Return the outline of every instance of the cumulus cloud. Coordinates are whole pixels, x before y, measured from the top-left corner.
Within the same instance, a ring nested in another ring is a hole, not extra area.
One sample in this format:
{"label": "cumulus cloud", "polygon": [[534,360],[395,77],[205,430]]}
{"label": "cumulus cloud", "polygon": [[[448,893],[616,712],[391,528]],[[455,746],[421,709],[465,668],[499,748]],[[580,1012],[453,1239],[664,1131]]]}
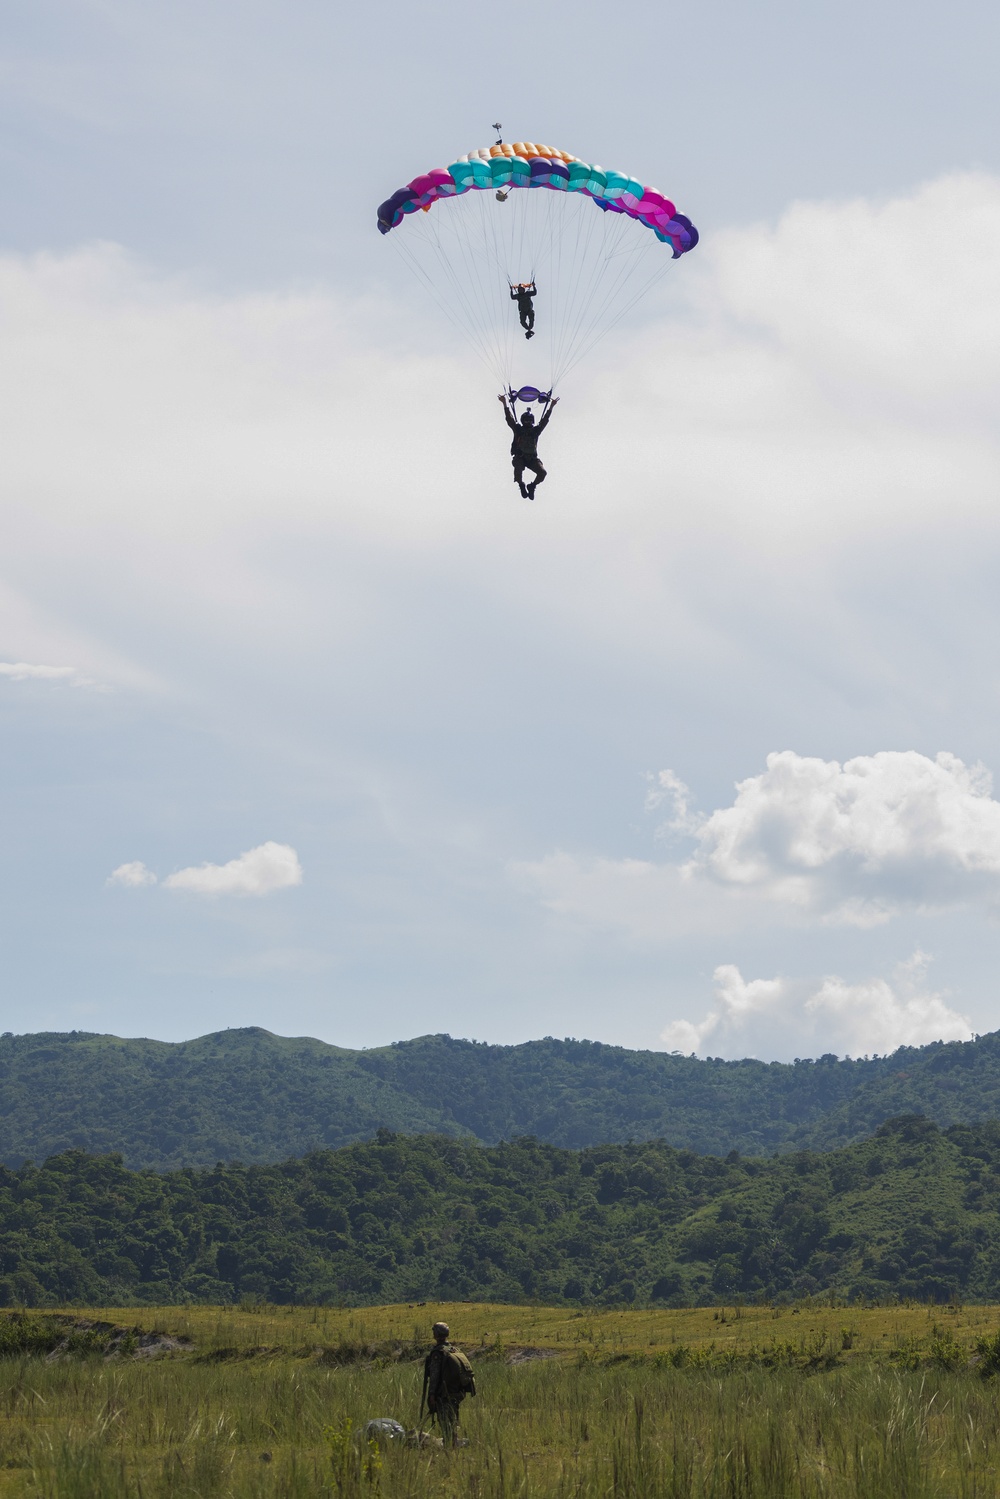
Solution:
{"label": "cumulus cloud", "polygon": [[86,687],[93,687],[97,685],[93,680],[80,673],[76,668],[69,666],[58,666],[21,662],[9,663],[0,661],[0,678],[15,681],[37,680],[42,681],[65,681],[75,686]]}
{"label": "cumulus cloud", "polygon": [[131,861],[118,866],[109,877],[107,883],[119,885],[129,888],[137,888],[157,884],[157,876],[141,861]]}
{"label": "cumulus cloud", "polygon": [[990,772],[944,751],[932,759],[914,751],[884,751],[838,763],[785,751],[768,755],[764,772],[737,783],[733,804],[701,816],[692,810],[692,793],[672,770],[660,772],[646,798],[647,811],[669,811],[658,833],[696,841],[694,856],[679,862],[577,856],[562,852],[508,867],[515,880],[557,914],[584,922],[619,927],[642,939],[668,938],[684,931],[732,930],[782,913],[788,921],[869,928],[882,925],[903,912],[1000,901],[1000,802],[993,799]]}
{"label": "cumulus cloud", "polygon": [[181,869],[162,881],[165,888],[209,896],[226,895],[263,896],[280,889],[297,886],[302,883],[303,873],[297,853],[291,846],[268,841],[223,865],[208,863]]}
{"label": "cumulus cloud", "polygon": [[927,990],[926,973],[930,958],[920,950],[893,970],[892,980],[873,978],[851,983],[838,976],[828,976],[818,984],[781,978],[745,980],[736,965],[721,965],[714,971],[715,1003],[699,1020],[682,1019],[671,1022],[661,1034],[668,1049],[730,1056],[814,1056],[827,1051],[852,1056],[888,1053],[903,1045],[920,1046],[936,1040],[968,1040],[973,1035],[969,1019],[949,1006],[946,994]]}
{"label": "cumulus cloud", "polygon": [[[243,853],[224,865],[207,863],[182,869],[162,880],[163,888],[205,895],[243,895],[262,896],[279,889],[297,886],[302,883],[303,873],[296,851],[290,846],[270,841]],[[119,865],[109,877],[107,883],[128,888],[139,888],[158,884],[158,876],[141,861],[136,860]]]}
{"label": "cumulus cloud", "polygon": [[1000,890],[1000,804],[991,797],[991,778],[982,766],[967,766],[957,756],[943,751],[934,760],[914,751],[885,751],[839,763],[785,751],[768,755],[765,772],[738,783],[733,805],[714,811],[697,829],[699,849],[685,871],[814,911],[829,919],[863,926],[880,924],[904,907],[936,906],[994,895]]}

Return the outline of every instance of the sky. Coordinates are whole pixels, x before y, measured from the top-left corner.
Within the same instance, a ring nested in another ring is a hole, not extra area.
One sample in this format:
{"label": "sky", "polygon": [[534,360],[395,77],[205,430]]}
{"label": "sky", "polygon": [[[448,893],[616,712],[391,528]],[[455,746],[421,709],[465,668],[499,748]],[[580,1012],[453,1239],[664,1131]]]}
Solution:
{"label": "sky", "polygon": [[[341,6],[304,0],[13,0],[0,20],[0,806],[0,1027],[15,1032],[76,1029],[177,1040],[243,1024],[358,1048],[435,1031],[508,1044],[550,1034],[720,1056],[862,1055],[1000,1029],[1000,714],[1000,113],[994,79],[1000,12],[985,3],[539,5],[521,22],[451,4]],[[660,185],[698,225],[702,241],[571,376],[543,443],[549,478],[533,506],[517,497],[491,379],[375,230],[375,206],[403,181],[489,140],[497,118],[509,139],[540,139]]]}

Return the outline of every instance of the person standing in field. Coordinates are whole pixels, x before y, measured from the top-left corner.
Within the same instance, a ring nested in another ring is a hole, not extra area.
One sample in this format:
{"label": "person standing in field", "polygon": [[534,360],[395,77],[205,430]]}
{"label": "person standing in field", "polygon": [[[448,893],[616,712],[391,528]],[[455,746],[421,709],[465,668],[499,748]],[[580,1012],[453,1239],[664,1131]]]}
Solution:
{"label": "person standing in field", "polygon": [[424,1378],[423,1393],[429,1411],[438,1422],[444,1446],[457,1445],[460,1407],[466,1395],[476,1396],[476,1386],[471,1364],[467,1356],[449,1342],[450,1328],[445,1322],[436,1322],[431,1329],[436,1342],[424,1361]]}

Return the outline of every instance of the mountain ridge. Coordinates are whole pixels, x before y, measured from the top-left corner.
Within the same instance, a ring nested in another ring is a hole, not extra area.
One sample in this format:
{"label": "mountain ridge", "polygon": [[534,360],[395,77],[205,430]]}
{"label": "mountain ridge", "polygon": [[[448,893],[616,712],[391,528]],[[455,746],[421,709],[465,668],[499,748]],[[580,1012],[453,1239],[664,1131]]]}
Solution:
{"label": "mountain ridge", "polygon": [[1000,1118],[1000,1031],[963,1042],[901,1048],[889,1056],[857,1059],[826,1057],[789,1063],[704,1059],[554,1037],[507,1046],[429,1035],[357,1052],[308,1037],[281,1037],[256,1026],[215,1032],[189,1041],[167,1042],[76,1031],[0,1036],[0,1161],[12,1167],[75,1148],[93,1153],[120,1152],[131,1169],[167,1170],[233,1160],[260,1165],[369,1139],[381,1128],[405,1134],[438,1134],[488,1145],[523,1135],[571,1149],[655,1139],[703,1154],[763,1155],[792,1150],[838,1148],[869,1136],[890,1117],[921,1113],[943,1127]]}

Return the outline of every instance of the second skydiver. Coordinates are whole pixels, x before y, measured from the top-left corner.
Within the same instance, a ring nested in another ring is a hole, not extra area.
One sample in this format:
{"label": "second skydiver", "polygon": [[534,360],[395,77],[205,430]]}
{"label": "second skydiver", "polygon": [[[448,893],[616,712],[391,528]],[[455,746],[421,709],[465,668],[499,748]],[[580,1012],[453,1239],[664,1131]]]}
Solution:
{"label": "second skydiver", "polygon": [[517,303],[520,324],[525,331],[525,336],[527,340],[533,337],[534,313],[532,302],[537,293],[537,289],[533,280],[529,283],[521,283],[510,286],[510,298]]}

